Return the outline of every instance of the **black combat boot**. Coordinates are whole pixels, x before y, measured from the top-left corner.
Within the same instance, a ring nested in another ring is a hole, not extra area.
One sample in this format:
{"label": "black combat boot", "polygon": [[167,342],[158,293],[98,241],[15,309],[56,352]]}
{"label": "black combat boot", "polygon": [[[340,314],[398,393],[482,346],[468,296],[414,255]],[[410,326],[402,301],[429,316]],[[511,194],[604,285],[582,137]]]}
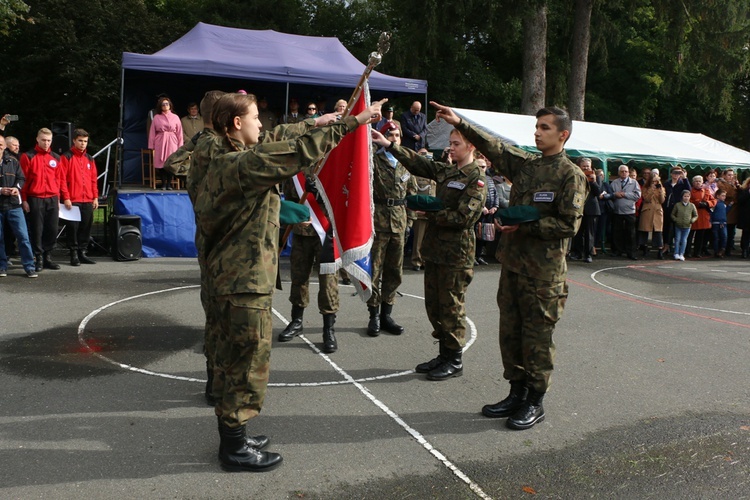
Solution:
{"label": "black combat boot", "polygon": [[[248,436],[245,431],[245,441],[248,447],[254,448],[258,450],[261,450],[267,447],[270,443],[270,439],[266,435]],[[221,436],[222,431],[222,427],[221,418],[217,417],[219,432]],[[219,452],[221,455],[223,448],[220,442],[220,448]]]}
{"label": "black combat boot", "polygon": [[231,429],[219,421],[220,446],[219,451],[219,458],[222,469],[232,472],[263,472],[272,470],[279,466],[283,460],[280,454],[262,451],[254,447],[248,445],[245,425]]}
{"label": "black combat boot", "polygon": [[79,249],[77,253],[79,261],[83,264],[96,264],[96,262],[91,259],[86,255],[85,251]]}
{"label": "black combat boot", "polygon": [[404,328],[396,323],[391,316],[393,305],[391,304],[382,303],[381,306],[380,319],[380,323],[383,330],[394,335],[400,335],[404,332]]}
{"label": "black combat boot", "polygon": [[368,328],[367,329],[367,334],[372,337],[376,337],[379,336],[381,327],[379,313],[379,308],[376,306],[368,306],[369,316]]}
{"label": "black combat boot", "polygon": [[213,388],[214,372],[208,361],[206,361],[207,380],[204,394],[207,405],[212,407],[216,405],[216,400],[213,394]]}
{"label": "black combat boot", "polygon": [[43,269],[43,259],[41,255],[35,255],[35,272],[41,272]]}
{"label": "black combat boot", "polygon": [[447,360],[447,354],[445,346],[443,341],[439,341],[439,352],[438,356],[426,362],[417,365],[415,369],[415,373],[427,373],[434,369],[443,363]]}
{"label": "black combat boot", "polygon": [[427,374],[427,379],[433,381],[440,381],[455,377],[461,376],[463,372],[462,357],[462,350],[453,351],[446,347],[446,360]]}
{"label": "black combat boot", "polygon": [[58,270],[60,269],[60,265],[52,261],[49,252],[44,252],[43,255],[43,266],[45,269]]}
{"label": "black combat boot", "polygon": [[526,399],[528,392],[525,382],[519,381],[510,381],[510,394],[503,400],[495,404],[483,406],[481,411],[484,416],[490,418],[504,418],[512,416],[523,404]]}
{"label": "black combat boot", "polygon": [[292,320],[280,334],[277,339],[281,342],[287,342],[292,340],[296,336],[302,333],[303,329],[303,324],[302,326],[304,309],[303,307],[292,305]]}
{"label": "black combat boot", "polygon": [[536,391],[530,386],[526,400],[516,413],[506,421],[506,426],[511,429],[518,430],[524,430],[533,427],[535,424],[544,420],[545,415],[542,403],[545,394]]}
{"label": "black combat boot", "polygon": [[71,249],[70,252],[70,265],[76,267],[81,265],[81,263],[78,257],[78,254],[76,249]]}
{"label": "black combat boot", "polygon": [[325,353],[332,353],[337,351],[337,341],[335,337],[335,332],[334,327],[336,316],[335,314],[324,314],[323,317],[324,322],[323,333],[323,344],[322,351]]}

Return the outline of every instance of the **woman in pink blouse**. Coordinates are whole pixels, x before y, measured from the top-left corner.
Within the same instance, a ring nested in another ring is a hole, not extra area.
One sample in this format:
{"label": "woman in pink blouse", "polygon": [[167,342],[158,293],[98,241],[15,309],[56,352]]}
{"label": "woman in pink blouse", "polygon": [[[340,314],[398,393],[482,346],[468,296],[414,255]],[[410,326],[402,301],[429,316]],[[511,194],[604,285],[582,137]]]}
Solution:
{"label": "woman in pink blouse", "polygon": [[181,146],[183,145],[183,133],[180,119],[176,114],[172,112],[173,106],[171,100],[166,97],[162,97],[157,102],[157,106],[162,112],[155,115],[150,128],[148,140],[148,147],[154,150],[154,167],[161,173],[162,185],[162,190],[167,189],[171,190],[171,182],[173,175],[169,172],[163,169],[164,164],[167,158]]}

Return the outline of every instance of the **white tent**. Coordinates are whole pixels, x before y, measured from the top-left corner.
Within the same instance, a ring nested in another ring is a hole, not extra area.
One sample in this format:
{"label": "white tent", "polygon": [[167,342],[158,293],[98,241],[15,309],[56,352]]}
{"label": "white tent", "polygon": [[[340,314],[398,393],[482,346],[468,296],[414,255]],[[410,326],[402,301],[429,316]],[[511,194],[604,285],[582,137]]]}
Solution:
{"label": "white tent", "polygon": [[[578,121],[574,121],[572,134],[566,145],[566,150],[572,157],[585,156],[594,157],[603,161],[614,160],[625,162],[635,161],[648,164],[681,165],[686,168],[723,167],[750,168],[750,153],[700,134],[631,127]],[[464,119],[486,130],[504,141],[531,151],[536,151],[533,137],[536,119],[532,116],[454,108],[455,112]],[[445,128],[443,124],[431,123],[428,127],[428,143],[432,149],[441,149],[447,145],[447,140],[442,144],[441,137],[447,137],[450,127]]]}

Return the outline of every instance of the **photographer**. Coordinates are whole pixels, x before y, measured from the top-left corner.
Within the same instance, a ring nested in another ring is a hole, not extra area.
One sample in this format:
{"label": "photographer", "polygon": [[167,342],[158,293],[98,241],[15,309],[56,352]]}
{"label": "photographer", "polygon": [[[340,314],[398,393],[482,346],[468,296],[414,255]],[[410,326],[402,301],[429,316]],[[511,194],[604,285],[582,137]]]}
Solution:
{"label": "photographer", "polygon": [[652,232],[652,246],[658,249],[657,257],[661,260],[664,258],[663,253],[663,240],[662,235],[664,220],[663,204],[666,198],[666,193],[657,169],[653,169],[650,175],[645,182],[642,189],[642,202],[638,230],[638,239],[641,251],[644,258],[648,253],[648,242],[649,232]]}
{"label": "photographer", "polygon": [[0,119],[0,136],[5,136],[5,132],[6,126],[10,124],[11,122],[19,120],[18,119],[18,115],[16,115],[4,114]]}

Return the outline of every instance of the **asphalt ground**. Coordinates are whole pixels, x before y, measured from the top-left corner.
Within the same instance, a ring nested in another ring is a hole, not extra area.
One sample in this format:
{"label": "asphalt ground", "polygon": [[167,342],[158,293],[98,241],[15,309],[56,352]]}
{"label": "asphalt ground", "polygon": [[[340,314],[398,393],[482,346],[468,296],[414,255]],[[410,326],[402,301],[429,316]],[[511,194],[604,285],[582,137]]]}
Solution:
{"label": "asphalt ground", "polygon": [[[320,354],[322,319],[314,306],[305,311],[304,336],[288,343],[274,343],[270,386],[262,414],[248,425],[251,433],[268,435],[285,462],[275,471],[261,474],[223,472],[217,462],[218,438],[213,410],[204,403],[203,317],[199,299],[197,262],[193,259],[150,259],[120,263],[101,256],[97,265],[43,272],[31,281],[16,264],[0,282],[0,498],[245,498],[276,499],[671,498],[750,498],[750,261],[735,258],[676,261],[641,260],[637,262],[601,256],[592,264],[572,262],[569,273],[570,297],[555,334],[557,355],[552,387],[545,400],[546,421],[526,431],[508,431],[503,421],[481,417],[480,406],[503,399],[509,386],[501,378],[496,297],[500,265],[479,266],[468,292],[467,309],[471,333],[463,377],[431,383],[412,369],[437,353],[423,307],[422,272],[407,270],[393,316],[407,329],[403,336],[366,336],[367,307],[344,286],[336,325],[339,351],[331,355]],[[285,326],[290,310],[287,284],[275,297],[274,337]],[[282,259],[283,277],[288,280],[288,259]]]}

